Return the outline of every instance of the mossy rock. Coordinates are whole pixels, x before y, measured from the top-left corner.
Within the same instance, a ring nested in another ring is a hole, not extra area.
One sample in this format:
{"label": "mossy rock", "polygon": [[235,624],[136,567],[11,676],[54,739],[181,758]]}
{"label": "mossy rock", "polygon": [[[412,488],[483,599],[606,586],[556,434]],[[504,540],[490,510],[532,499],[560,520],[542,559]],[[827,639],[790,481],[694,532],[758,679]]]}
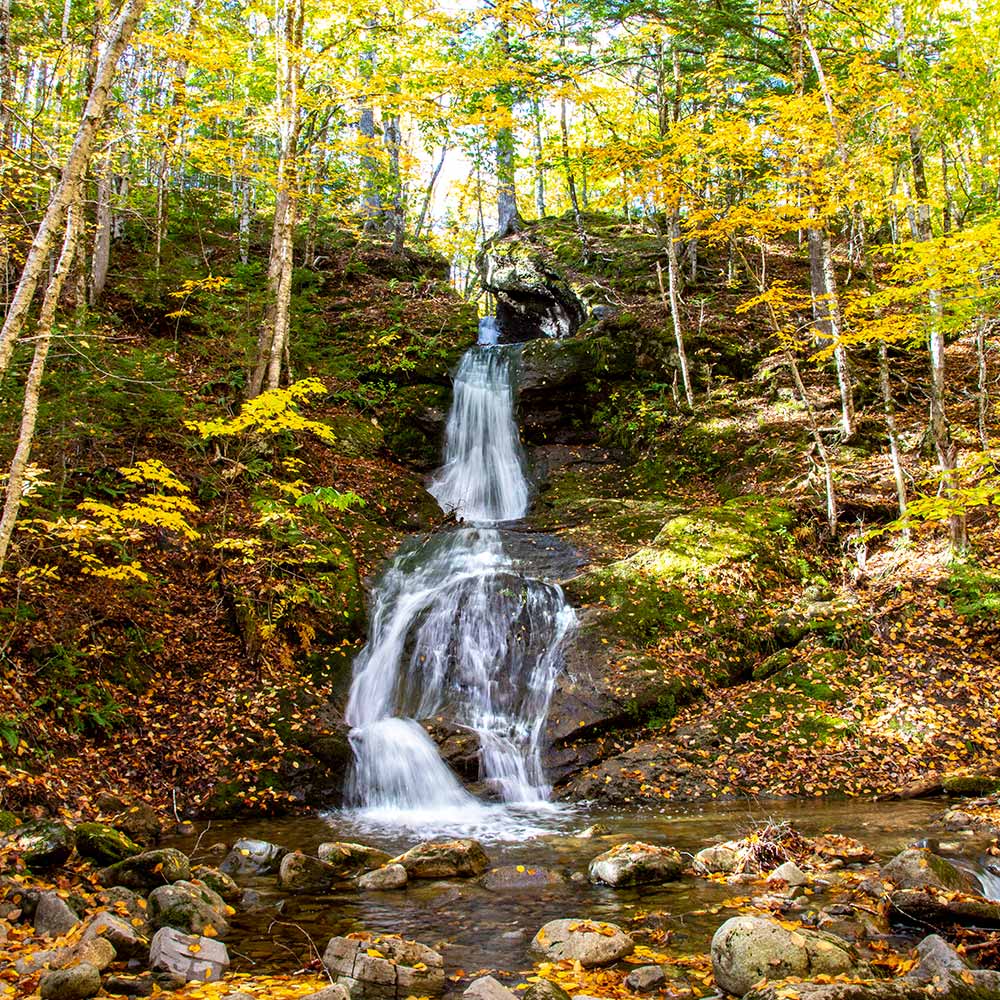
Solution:
{"label": "mossy rock", "polygon": [[792,650],[784,649],[771,654],[764,659],[753,669],[752,680],[763,680],[788,667],[792,661],[793,655]]}
{"label": "mossy rock", "polygon": [[77,850],[81,855],[102,866],[110,865],[141,853],[143,848],[122,832],[110,825],[99,823],[81,823],[75,829],[77,840]]}
{"label": "mossy rock", "polygon": [[350,458],[365,458],[375,456],[384,446],[385,436],[381,427],[373,420],[342,413],[326,418],[326,423],[331,427],[336,437],[334,448],[338,454]]}
{"label": "mossy rock", "polygon": [[64,824],[54,820],[35,820],[16,827],[6,835],[6,840],[20,856],[27,868],[34,870],[39,870],[57,867],[65,863],[73,853],[76,838],[74,832]]}
{"label": "mossy rock", "polygon": [[942,777],[942,786],[946,794],[957,796],[972,797],[990,795],[1000,792],[1000,776],[967,770],[948,773]]}
{"label": "mossy rock", "polygon": [[17,816],[11,812],[0,810],[0,834],[8,833],[13,830],[20,824]]}

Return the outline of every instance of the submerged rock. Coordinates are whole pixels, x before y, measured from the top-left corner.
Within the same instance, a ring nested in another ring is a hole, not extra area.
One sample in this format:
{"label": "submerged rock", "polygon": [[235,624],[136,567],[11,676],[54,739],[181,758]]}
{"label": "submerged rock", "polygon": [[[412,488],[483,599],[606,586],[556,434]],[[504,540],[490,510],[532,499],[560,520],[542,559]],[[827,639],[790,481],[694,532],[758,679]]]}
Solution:
{"label": "submerged rock", "polygon": [[155,971],[161,971],[182,982],[199,981],[219,981],[229,966],[229,959],[226,947],[222,942],[212,938],[186,934],[174,928],[165,927],[157,931],[152,940],[150,952],[150,966]]}
{"label": "submerged rock", "polygon": [[566,881],[559,875],[546,869],[519,865],[509,865],[491,869],[480,879],[480,883],[484,888],[494,890],[513,890],[532,889],[562,884]]}
{"label": "submerged rock", "polygon": [[358,888],[366,891],[402,889],[408,882],[408,875],[406,869],[401,864],[389,864],[384,867],[370,871],[361,876],[358,881]]}
{"label": "submerged rock", "polygon": [[675,880],[679,877],[683,868],[683,863],[679,853],[672,848],[660,847],[639,842],[618,845],[593,859],[589,867],[589,875],[592,882],[616,886],[631,886],[643,884],[658,884]]}
{"label": "submerged rock", "polygon": [[371,935],[357,938],[331,937],[323,956],[323,967],[345,987],[354,1000],[403,1000],[410,995],[420,996],[437,995],[443,992],[445,980],[442,955],[423,944],[394,936]]}
{"label": "submerged rock", "polygon": [[468,838],[442,842],[427,842],[416,846],[393,860],[405,868],[410,878],[476,877],[483,874],[489,866],[489,858],[478,841]]}
{"label": "submerged rock", "polygon": [[716,931],[711,944],[711,957],[715,979],[720,988],[736,996],[742,996],[764,978],[777,980],[793,976],[806,978],[811,975],[836,975],[855,971],[858,965],[857,957],[848,944],[833,936],[800,928],[791,930],[774,920],[752,916],[740,916],[729,919]]}
{"label": "submerged rock", "polygon": [[296,851],[285,855],[281,861],[278,882],[280,888],[288,892],[321,894],[329,891],[337,881],[344,879],[336,866]]}
{"label": "submerged rock", "polygon": [[634,951],[634,944],[631,937],[615,924],[583,920],[560,919],[546,923],[537,933],[531,943],[531,950],[544,955],[552,961],[578,961],[585,969],[612,964]]}
{"label": "submerged rock", "polygon": [[139,891],[148,891],[163,885],[190,878],[191,872],[189,859],[180,851],[173,848],[165,848],[145,852],[126,859],[99,871],[98,878],[100,884],[108,887],[119,886]]}

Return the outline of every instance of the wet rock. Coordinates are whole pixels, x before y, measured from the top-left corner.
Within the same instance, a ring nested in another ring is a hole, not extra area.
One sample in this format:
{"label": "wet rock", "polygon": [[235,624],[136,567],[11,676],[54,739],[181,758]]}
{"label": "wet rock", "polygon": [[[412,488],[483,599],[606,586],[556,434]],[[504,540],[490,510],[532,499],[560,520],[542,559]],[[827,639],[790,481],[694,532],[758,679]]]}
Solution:
{"label": "wet rock", "polygon": [[969,963],[949,944],[938,935],[932,934],[924,938],[917,946],[918,964],[906,974],[906,978],[922,982],[929,982],[937,978],[943,981],[953,974],[960,974],[970,969]]}
{"label": "wet rock", "polygon": [[203,883],[222,898],[226,903],[238,903],[242,897],[243,891],[230,876],[216,868],[202,865],[192,867],[192,880]]}
{"label": "wet rock", "polygon": [[472,839],[458,839],[453,841],[421,843],[393,860],[403,866],[411,879],[431,878],[472,877],[482,875],[489,867],[489,859],[479,842]]}
{"label": "wet rock", "polygon": [[157,887],[148,897],[148,909],[150,922],[154,928],[172,927],[185,932],[200,935],[210,927],[220,934],[225,934],[229,930],[226,915],[226,905],[220,896],[206,885],[182,880],[169,885]]}
{"label": "wet rock", "polygon": [[978,890],[978,885],[972,877],[926,848],[907,848],[880,869],[880,877],[885,881],[891,882],[897,889],[920,889],[931,888],[943,890],[956,890],[962,892],[974,892]]}
{"label": "wet rock", "polygon": [[43,892],[39,897],[36,907],[33,923],[36,933],[44,937],[60,937],[67,933],[80,922],[76,913],[54,892]]}
{"label": "wet rock", "polygon": [[112,886],[99,893],[98,898],[101,904],[118,915],[122,916],[130,922],[132,926],[141,929],[148,925],[148,914],[144,899],[134,891],[123,886]]}
{"label": "wet rock", "polygon": [[229,966],[229,959],[226,947],[222,942],[211,938],[185,934],[175,928],[165,927],[157,931],[152,940],[150,952],[150,965],[153,970],[167,973],[171,977],[183,982],[196,981],[219,981]]}
{"label": "wet rock", "polygon": [[568,919],[549,921],[537,933],[531,943],[531,949],[553,961],[579,961],[585,969],[612,964],[634,951],[634,944],[630,936],[619,927],[610,923]]}
{"label": "wet rock", "polygon": [[346,879],[383,866],[390,860],[390,856],[384,852],[368,846],[349,842],[322,843],[317,850],[318,858],[334,867],[340,877]]}
{"label": "wet rock", "polygon": [[790,930],[774,920],[751,916],[740,916],[729,919],[716,931],[711,944],[712,965],[716,981],[720,988],[736,996],[742,996],[762,979],[782,979],[791,976],[806,978],[811,975],[837,975],[854,971],[858,964],[856,955],[846,943],[830,935],[803,929]]}
{"label": "wet rock", "polygon": [[105,886],[119,886],[142,892],[149,891],[159,886],[182,880],[188,880],[191,873],[189,859],[181,851],[171,848],[146,851],[98,871],[98,881]]}
{"label": "wet rock", "polygon": [[890,893],[893,920],[898,919],[907,924],[914,923],[919,926],[948,927],[956,924],[983,927],[1000,927],[1000,904],[986,899],[978,895],[958,893],[943,893],[939,890],[899,889]]}
{"label": "wet rock", "polygon": [[793,861],[786,861],[771,872],[767,879],[767,883],[783,882],[791,888],[809,885],[810,879]]}
{"label": "wet rock", "polygon": [[480,879],[480,883],[484,888],[492,890],[512,890],[533,889],[562,884],[566,881],[558,874],[542,868],[536,868],[523,865],[509,865],[491,869]]}
{"label": "wet rock", "polygon": [[100,823],[81,823],[75,828],[77,852],[100,866],[106,866],[114,864],[132,856],[142,853],[143,848],[121,831],[109,825]]}
{"label": "wet rock", "polygon": [[401,864],[389,864],[384,867],[370,871],[361,876],[358,881],[358,888],[365,891],[388,890],[400,889],[408,883],[408,875],[406,869]]}
{"label": "wet rock", "polygon": [[81,940],[86,941],[101,937],[110,942],[118,956],[124,959],[137,958],[148,954],[149,944],[148,939],[140,933],[138,929],[128,921],[117,915],[105,912],[99,913],[89,920],[83,932]]}
{"label": "wet rock", "polygon": [[589,867],[589,875],[592,882],[605,884],[617,887],[647,884],[659,884],[675,880],[680,876],[683,866],[680,854],[672,848],[660,847],[639,842],[618,845],[593,859]]}
{"label": "wet rock", "polygon": [[972,797],[988,795],[1000,791],[1000,776],[993,774],[968,770],[962,770],[944,774],[941,780],[941,785],[945,793],[953,796]]}
{"label": "wet rock", "polygon": [[515,994],[492,976],[483,976],[473,981],[462,995],[471,1000],[515,1000]]}
{"label": "wet rock", "polygon": [[703,873],[719,873],[730,874],[738,871],[742,865],[742,858],[737,846],[737,842],[726,842],[726,843],[711,845],[701,850],[694,855],[694,867],[696,871]]}
{"label": "wet rock", "polygon": [[112,817],[111,824],[114,828],[120,831],[136,842],[147,848],[157,843],[162,833],[163,824],[160,816],[151,806],[144,802],[136,802],[123,808]]}
{"label": "wet rock", "polygon": [[649,965],[636,968],[625,978],[625,983],[632,992],[641,993],[652,991],[666,982],[667,977],[662,967],[658,965]]}
{"label": "wet rock", "polygon": [[[300,998],[298,1000],[349,1000],[350,995],[346,987],[338,983],[335,983],[318,991]],[[252,997],[248,1000],[255,1000]]]}
{"label": "wet rock", "polygon": [[279,871],[278,883],[280,888],[286,892],[320,894],[330,891],[335,883],[342,880],[337,868],[321,860],[296,851],[286,854],[282,859]]}
{"label": "wet rock", "polygon": [[64,824],[50,820],[38,820],[21,825],[5,836],[5,842],[13,847],[29,869],[42,870],[56,867],[65,863],[72,853],[75,845],[75,836],[72,830]]}
{"label": "wet rock", "polygon": [[154,987],[152,977],[148,975],[141,976],[109,976],[104,983],[104,988],[107,993],[114,995],[134,997],[148,997],[152,995]]}
{"label": "wet rock", "polygon": [[597,823],[575,833],[574,836],[581,839],[589,839],[609,834],[611,832],[609,827],[601,823]]}
{"label": "wet rock", "polygon": [[819,863],[831,867],[837,862],[846,865],[858,865],[868,863],[875,859],[875,853],[871,848],[854,838],[836,834],[824,834],[812,839],[812,845],[814,856]]}
{"label": "wet rock", "polygon": [[43,973],[39,982],[39,991],[43,1000],[85,1000],[96,995],[101,989],[101,979],[99,970],[87,963],[82,963],[67,969],[53,970]]}
{"label": "wet rock", "polygon": [[[906,979],[884,980],[862,980],[846,983],[841,982],[831,983],[801,982],[794,985],[795,996],[800,1000],[929,1000],[994,1000],[1000,993],[1000,973],[988,972],[966,972],[967,979],[952,977],[931,987]],[[785,983],[772,986],[763,986],[748,993],[742,1000],[786,1000],[789,988]]]}
{"label": "wet rock", "polygon": [[437,995],[443,991],[445,982],[442,957],[434,950],[420,943],[399,938],[370,935],[363,938],[334,937],[330,939],[323,957],[324,968],[344,986],[354,1000],[399,1000],[412,995],[420,996]]}
{"label": "wet rock", "polygon": [[570,1000],[570,995],[557,984],[541,977],[537,982],[532,983],[522,995],[525,1000]]}
{"label": "wet rock", "polygon": [[219,867],[223,873],[231,876],[252,875],[268,875],[277,873],[282,859],[288,852],[287,848],[264,841],[251,839],[243,839],[236,842],[231,850]]}

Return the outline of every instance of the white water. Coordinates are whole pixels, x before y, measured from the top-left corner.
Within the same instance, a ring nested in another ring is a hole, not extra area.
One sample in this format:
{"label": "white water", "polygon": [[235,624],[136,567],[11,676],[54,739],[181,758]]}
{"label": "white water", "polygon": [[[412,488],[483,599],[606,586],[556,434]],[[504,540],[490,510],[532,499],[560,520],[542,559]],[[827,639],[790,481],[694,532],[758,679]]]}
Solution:
{"label": "white water", "polygon": [[420,721],[435,719],[472,732],[478,739],[480,779],[489,797],[510,805],[543,807],[550,791],[542,766],[540,741],[557,675],[562,666],[561,643],[576,620],[558,585],[522,575],[506,550],[498,523],[520,519],[528,511],[529,489],[514,411],[516,348],[496,345],[496,325],[483,321],[479,345],[467,351],[456,374],[454,400],[447,427],[445,461],[429,488],[443,509],[465,522],[461,527],[406,541],[378,582],[373,594],[368,643],[356,659],[346,715],[356,762],[348,783],[348,803],[371,822],[443,831],[494,824],[505,811],[472,796],[445,763]]}

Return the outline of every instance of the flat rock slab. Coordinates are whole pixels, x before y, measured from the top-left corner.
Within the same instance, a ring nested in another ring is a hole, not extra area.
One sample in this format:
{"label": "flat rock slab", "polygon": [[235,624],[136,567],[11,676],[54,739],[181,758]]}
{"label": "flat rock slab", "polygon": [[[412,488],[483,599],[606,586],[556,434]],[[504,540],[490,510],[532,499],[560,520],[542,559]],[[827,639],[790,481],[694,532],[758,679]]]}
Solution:
{"label": "flat rock slab", "polygon": [[532,950],[554,961],[578,961],[585,969],[612,964],[632,953],[634,949],[632,938],[619,927],[610,923],[573,919],[561,919],[548,922],[537,933],[531,943]]}
{"label": "flat rock slab", "polygon": [[522,865],[509,865],[491,869],[481,878],[480,883],[483,887],[492,890],[514,890],[535,889],[564,884],[565,880],[558,874],[545,869]]}
{"label": "flat rock slab", "polygon": [[222,942],[211,938],[183,933],[173,928],[166,927],[157,931],[152,940],[150,951],[150,965],[153,970],[165,972],[186,982],[193,981],[218,982],[229,967],[229,959],[226,947]]}
{"label": "flat rock slab", "polygon": [[443,992],[445,981],[442,955],[425,945],[395,936],[370,935],[361,937],[335,937],[330,939],[323,957],[323,965],[349,993],[354,1000],[403,1000],[407,997],[438,995]]}

